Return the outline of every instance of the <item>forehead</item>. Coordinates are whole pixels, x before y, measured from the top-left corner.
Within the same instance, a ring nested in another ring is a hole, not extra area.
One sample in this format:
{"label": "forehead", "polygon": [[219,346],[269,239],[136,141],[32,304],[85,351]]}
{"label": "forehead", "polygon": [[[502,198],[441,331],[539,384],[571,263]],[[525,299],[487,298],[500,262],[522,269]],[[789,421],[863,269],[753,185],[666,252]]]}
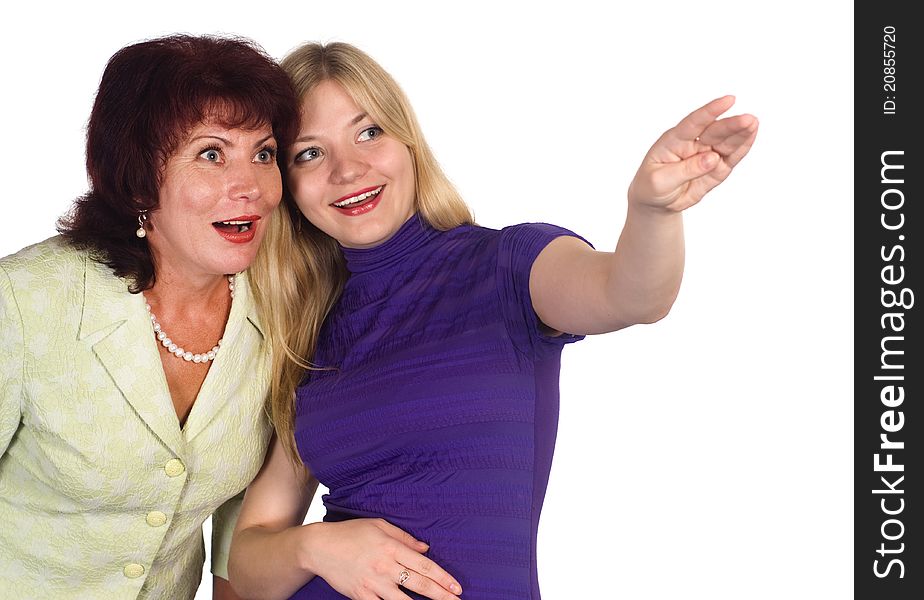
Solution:
{"label": "forehead", "polygon": [[326,80],[317,85],[314,89],[305,96],[301,106],[302,130],[311,129],[331,129],[349,126],[355,118],[365,113],[364,109],[360,107],[340,84],[330,80]]}
{"label": "forehead", "polygon": [[208,117],[204,120],[194,124],[185,132],[181,144],[190,142],[199,138],[207,137],[220,138],[232,143],[244,143],[254,139],[262,139],[272,135],[272,129],[269,123],[258,124],[243,123],[245,124],[229,123],[227,118],[219,116],[220,117]]}

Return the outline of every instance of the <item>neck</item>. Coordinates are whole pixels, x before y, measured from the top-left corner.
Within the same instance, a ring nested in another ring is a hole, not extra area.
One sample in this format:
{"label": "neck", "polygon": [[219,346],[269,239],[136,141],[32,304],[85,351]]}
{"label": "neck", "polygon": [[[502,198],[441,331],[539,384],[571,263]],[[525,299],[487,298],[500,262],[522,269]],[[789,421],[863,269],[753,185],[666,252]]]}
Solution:
{"label": "neck", "polygon": [[162,315],[185,315],[203,312],[216,313],[223,313],[230,304],[230,295],[227,275],[206,275],[199,277],[181,277],[174,273],[157,271],[154,287],[144,292],[145,298],[149,304],[158,306],[158,313]]}
{"label": "neck", "polygon": [[341,246],[348,270],[353,274],[380,270],[398,264],[412,254],[427,244],[429,240],[439,233],[423,221],[418,215],[414,214],[386,241],[372,248],[350,248]]}

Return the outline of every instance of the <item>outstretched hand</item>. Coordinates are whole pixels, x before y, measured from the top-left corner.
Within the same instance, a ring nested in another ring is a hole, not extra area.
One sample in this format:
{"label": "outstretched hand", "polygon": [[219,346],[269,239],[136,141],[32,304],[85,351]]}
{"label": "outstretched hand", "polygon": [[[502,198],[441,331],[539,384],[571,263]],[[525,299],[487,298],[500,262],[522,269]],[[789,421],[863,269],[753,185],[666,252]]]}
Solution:
{"label": "outstretched hand", "polygon": [[758,126],[757,117],[747,114],[717,119],[735,103],[735,96],[725,96],[710,102],[689,114],[674,127],[663,134],[646,155],[629,188],[629,202],[679,212],[696,204],[712,189],[725,180],[750,149],[756,137]]}

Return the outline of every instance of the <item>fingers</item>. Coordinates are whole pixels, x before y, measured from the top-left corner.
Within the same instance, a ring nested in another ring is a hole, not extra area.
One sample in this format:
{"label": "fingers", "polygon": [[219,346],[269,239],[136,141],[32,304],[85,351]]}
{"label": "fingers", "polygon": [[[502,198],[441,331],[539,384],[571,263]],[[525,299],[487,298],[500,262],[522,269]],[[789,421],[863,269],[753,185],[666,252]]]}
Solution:
{"label": "fingers", "polygon": [[651,195],[657,198],[667,197],[677,190],[682,188],[691,181],[696,179],[714,170],[719,163],[721,157],[715,152],[707,151],[678,162],[664,164],[651,174]]}
{"label": "fingers", "polygon": [[393,585],[392,585],[372,597],[376,600],[381,597],[384,600],[412,600],[409,596]]}
{"label": "fingers", "polygon": [[[460,584],[448,573],[432,560],[427,557],[409,550],[397,554],[395,559],[413,573],[412,577],[415,581],[415,585],[421,585],[435,592],[438,586],[442,591],[442,595],[436,596],[426,594],[436,600],[455,600],[455,595],[460,594],[462,590]],[[419,592],[416,588],[410,588],[406,582],[405,587]]]}
{"label": "fingers", "polygon": [[[384,571],[379,571],[382,578],[378,580],[374,586],[367,587],[363,592],[374,592],[378,598],[385,600],[403,600],[408,597],[400,588],[412,591],[432,600],[459,600],[458,595],[462,590],[455,581],[431,561],[425,557],[418,555],[412,558],[425,572],[418,572],[400,563],[393,563]],[[448,578],[452,583],[446,584],[454,587],[455,593],[451,593],[434,579],[435,576]]]}
{"label": "fingers", "polygon": [[698,138],[698,143],[719,153],[729,166],[733,166],[743,158],[753,143],[758,129],[758,120],[752,115],[740,115],[735,117],[716,121],[705,129]]}
{"label": "fingers", "polygon": [[390,589],[384,589],[378,592],[373,592],[368,590],[364,590],[355,596],[356,600],[412,600],[411,598],[392,586]]}
{"label": "fingers", "polygon": [[429,548],[428,544],[417,539],[407,532],[389,523],[383,519],[375,519],[376,525],[387,535],[400,542],[409,548],[417,552],[426,552]]}
{"label": "fingers", "polygon": [[408,576],[402,585],[406,589],[415,592],[433,600],[459,600],[457,595],[449,592],[429,578],[411,570],[407,570]]}
{"label": "fingers", "polygon": [[[383,600],[410,600],[412,598],[393,585],[373,594],[369,594],[369,600],[379,600],[380,597]],[[366,600],[366,598],[362,598],[362,600]]]}
{"label": "fingers", "polygon": [[745,129],[731,138],[730,140],[720,144],[719,152],[723,154],[723,160],[729,167],[733,167],[745,157],[755,141],[759,125],[758,120],[753,116],[751,121]]}
{"label": "fingers", "polygon": [[[380,531],[401,544],[394,548],[392,557],[397,563],[394,569],[388,567],[389,571],[381,573],[391,580],[376,592],[385,600],[402,600],[407,597],[397,589],[399,585],[433,600],[457,600],[462,591],[459,583],[435,562],[422,554],[428,550],[429,546],[403,530],[382,519],[375,519],[374,524]],[[407,577],[402,577],[403,571],[407,571]]]}
{"label": "fingers", "polygon": [[692,112],[673,128],[664,133],[650,149],[629,188],[629,202],[677,211],[681,211],[699,202],[707,193],[725,180],[736,166],[748,153],[755,140],[759,124],[757,118],[749,114],[717,119],[735,103],[734,96],[722,96]]}
{"label": "fingers", "polygon": [[367,595],[370,600],[387,600],[410,600],[409,596],[403,593],[399,587],[400,583],[410,577],[410,572],[404,566],[393,561],[389,560],[387,566],[383,563],[376,566],[374,576],[366,578],[360,583],[359,590],[354,594],[350,594],[350,598],[354,596],[359,600],[366,600]]}
{"label": "fingers", "polygon": [[695,141],[718,117],[729,109],[735,103],[735,96],[728,95],[716,99],[695,110],[679,122],[673,129],[673,133],[680,139],[686,141]]}
{"label": "fingers", "polygon": [[755,139],[758,127],[758,120],[753,115],[741,115],[713,122],[694,139],[699,152],[678,162],[661,163],[651,178],[655,196],[664,196],[686,184],[710,173],[714,175],[710,189],[727,177],[733,167],[747,154]]}
{"label": "fingers", "polygon": [[756,118],[751,115],[745,114],[714,121],[698,134],[698,141],[702,144],[715,147],[721,144],[732,143],[736,140],[740,143],[742,136],[747,135]]}

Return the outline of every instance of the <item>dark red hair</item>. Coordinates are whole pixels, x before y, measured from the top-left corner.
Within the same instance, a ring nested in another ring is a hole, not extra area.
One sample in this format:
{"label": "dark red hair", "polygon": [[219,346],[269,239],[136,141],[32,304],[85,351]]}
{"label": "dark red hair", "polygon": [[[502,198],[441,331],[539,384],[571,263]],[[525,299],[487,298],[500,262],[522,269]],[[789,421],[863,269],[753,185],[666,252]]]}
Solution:
{"label": "dark red hair", "polygon": [[71,212],[58,222],[58,231],[78,247],[89,249],[94,258],[112,268],[117,275],[129,279],[132,293],[149,289],[155,281],[154,267],[147,241],[135,237],[139,212],[156,210],[164,163],[192,128],[209,118],[227,127],[251,129],[270,125],[279,147],[279,165],[298,131],[298,102],[289,79],[272,58],[250,40],[227,37],[175,35],[129,45],[113,55],[104,71],[88,123],[86,161],[92,189],[76,201]]}

